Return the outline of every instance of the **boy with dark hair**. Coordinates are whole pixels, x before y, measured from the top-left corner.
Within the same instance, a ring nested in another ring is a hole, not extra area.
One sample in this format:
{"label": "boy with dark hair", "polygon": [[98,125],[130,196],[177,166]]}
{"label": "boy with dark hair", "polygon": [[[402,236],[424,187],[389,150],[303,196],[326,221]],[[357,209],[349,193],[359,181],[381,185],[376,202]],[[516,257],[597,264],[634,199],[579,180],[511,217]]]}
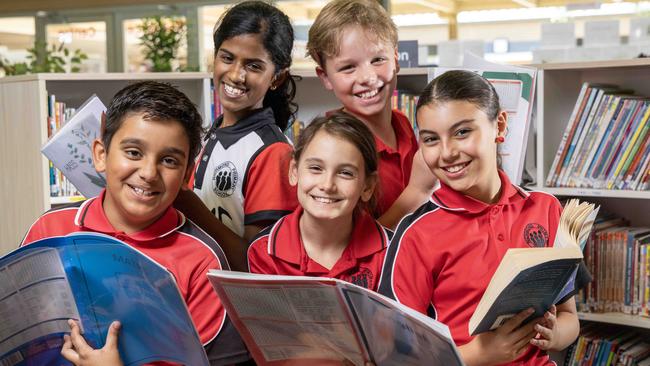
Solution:
{"label": "boy with dark hair", "polygon": [[360,119],[373,133],[379,155],[378,221],[392,229],[404,215],[413,211],[429,198],[435,179],[427,168],[418,149],[417,142],[409,121],[401,112],[391,109],[391,97],[396,86],[399,67],[397,60],[397,29],[389,15],[376,0],[333,0],[323,8],[310,28],[307,49],[310,55],[317,63],[316,72],[326,89],[331,90],[343,106],[342,110]]}
{"label": "boy with dark hair", "polygon": [[218,243],[171,206],[182,186],[186,185],[192,171],[194,160],[200,149],[202,119],[193,103],[180,91],[168,84],[151,81],[144,81],[127,86],[117,93],[108,108],[101,138],[93,142],[93,161],[98,172],[105,172],[107,184],[99,196],[73,205],[51,210],[40,217],[29,230],[21,245],[26,245],[40,239],[82,231],[97,232],[113,236],[146,255],[171,272],[185,301],[197,331],[212,364],[231,364],[249,359],[248,354],[238,334],[226,316],[225,311],[206,277],[208,269],[230,269],[225,256]]}

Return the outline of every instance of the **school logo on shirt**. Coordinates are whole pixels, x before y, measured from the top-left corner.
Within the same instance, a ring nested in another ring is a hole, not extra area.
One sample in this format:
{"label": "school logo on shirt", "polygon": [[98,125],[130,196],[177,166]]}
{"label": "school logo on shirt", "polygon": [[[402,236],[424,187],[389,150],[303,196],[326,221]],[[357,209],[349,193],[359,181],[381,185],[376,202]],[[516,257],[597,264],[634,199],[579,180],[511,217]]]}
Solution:
{"label": "school logo on shirt", "polygon": [[213,173],[212,182],[212,188],[215,194],[223,198],[227,197],[233,194],[235,189],[237,185],[238,177],[237,171],[235,165],[231,161],[227,161],[217,166]]}
{"label": "school logo on shirt", "polygon": [[364,267],[360,267],[359,272],[350,276],[349,282],[362,287],[366,288],[370,288],[372,283],[373,275],[369,269]]}
{"label": "school logo on shirt", "polygon": [[524,239],[527,244],[531,247],[544,247],[548,246],[548,232],[544,227],[539,224],[535,223],[530,223],[525,227],[524,234]]}

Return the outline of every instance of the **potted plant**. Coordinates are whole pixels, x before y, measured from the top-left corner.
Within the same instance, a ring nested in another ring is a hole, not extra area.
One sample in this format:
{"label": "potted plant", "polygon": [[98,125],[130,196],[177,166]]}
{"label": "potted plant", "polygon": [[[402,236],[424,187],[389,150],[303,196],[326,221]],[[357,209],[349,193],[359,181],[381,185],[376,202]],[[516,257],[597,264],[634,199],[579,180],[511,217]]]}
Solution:
{"label": "potted plant", "polygon": [[139,38],[142,46],[145,58],[151,62],[152,71],[159,72],[168,72],[174,69],[172,62],[176,59],[179,48],[186,35],[186,23],[184,19],[180,17],[165,17],[158,16],[152,17],[144,18],[139,27],[142,34]]}

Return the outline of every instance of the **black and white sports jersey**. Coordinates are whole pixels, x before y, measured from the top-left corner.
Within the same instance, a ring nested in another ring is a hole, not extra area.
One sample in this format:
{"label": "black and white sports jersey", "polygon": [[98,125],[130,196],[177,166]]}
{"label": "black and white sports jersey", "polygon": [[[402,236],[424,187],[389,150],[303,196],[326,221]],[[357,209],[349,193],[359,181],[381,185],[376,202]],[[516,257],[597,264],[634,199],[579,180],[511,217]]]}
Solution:
{"label": "black and white sports jersey", "polygon": [[[194,191],[219,220],[239,235],[243,235],[245,225],[274,221],[292,211],[297,205],[296,189],[288,183],[288,169],[292,151],[291,143],[276,124],[271,108],[264,108],[257,111],[231,126],[220,128],[212,128],[206,137],[205,144],[195,172],[193,187]],[[222,120],[221,116],[215,125],[220,126]]]}

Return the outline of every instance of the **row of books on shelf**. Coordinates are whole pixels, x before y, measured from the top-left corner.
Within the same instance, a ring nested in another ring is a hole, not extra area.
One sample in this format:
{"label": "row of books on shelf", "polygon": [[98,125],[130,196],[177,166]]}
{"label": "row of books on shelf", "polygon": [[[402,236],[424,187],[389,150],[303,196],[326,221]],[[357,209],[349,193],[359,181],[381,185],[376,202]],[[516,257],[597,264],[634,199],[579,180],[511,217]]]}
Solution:
{"label": "row of books on shelf", "polygon": [[602,215],[596,222],[584,250],[585,263],[593,276],[593,280],[579,295],[577,300],[582,311],[593,312],[618,312],[635,315],[650,316],[650,228],[634,227],[629,227],[624,219],[608,215]]}
{"label": "row of books on shelf", "polygon": [[[70,107],[64,102],[57,101],[55,94],[48,95],[48,110],[47,125],[48,139],[62,128],[70,118],[76,112],[76,108]],[[63,197],[80,195],[75,187],[50,161],[49,166],[50,197]],[[83,158],[92,159],[92,156],[83,156]],[[74,146],[71,151],[74,155]]]}
{"label": "row of books on shelf", "polygon": [[393,95],[391,99],[391,104],[392,108],[401,111],[409,120],[414,130],[417,131],[415,111],[418,99],[418,95],[410,93],[406,91],[398,90],[394,90]]}
{"label": "row of books on shelf", "polygon": [[607,366],[611,365],[630,366],[650,366],[650,344],[648,334],[641,332],[631,331],[630,328],[618,327],[613,327],[604,328],[601,324],[587,323],[581,327],[581,334],[576,342],[567,351],[564,366]]}
{"label": "row of books on shelf", "polygon": [[633,94],[632,90],[627,90],[611,85],[584,83],[577,99],[546,181],[546,186],[630,190],[646,190],[650,188],[650,99]]}

